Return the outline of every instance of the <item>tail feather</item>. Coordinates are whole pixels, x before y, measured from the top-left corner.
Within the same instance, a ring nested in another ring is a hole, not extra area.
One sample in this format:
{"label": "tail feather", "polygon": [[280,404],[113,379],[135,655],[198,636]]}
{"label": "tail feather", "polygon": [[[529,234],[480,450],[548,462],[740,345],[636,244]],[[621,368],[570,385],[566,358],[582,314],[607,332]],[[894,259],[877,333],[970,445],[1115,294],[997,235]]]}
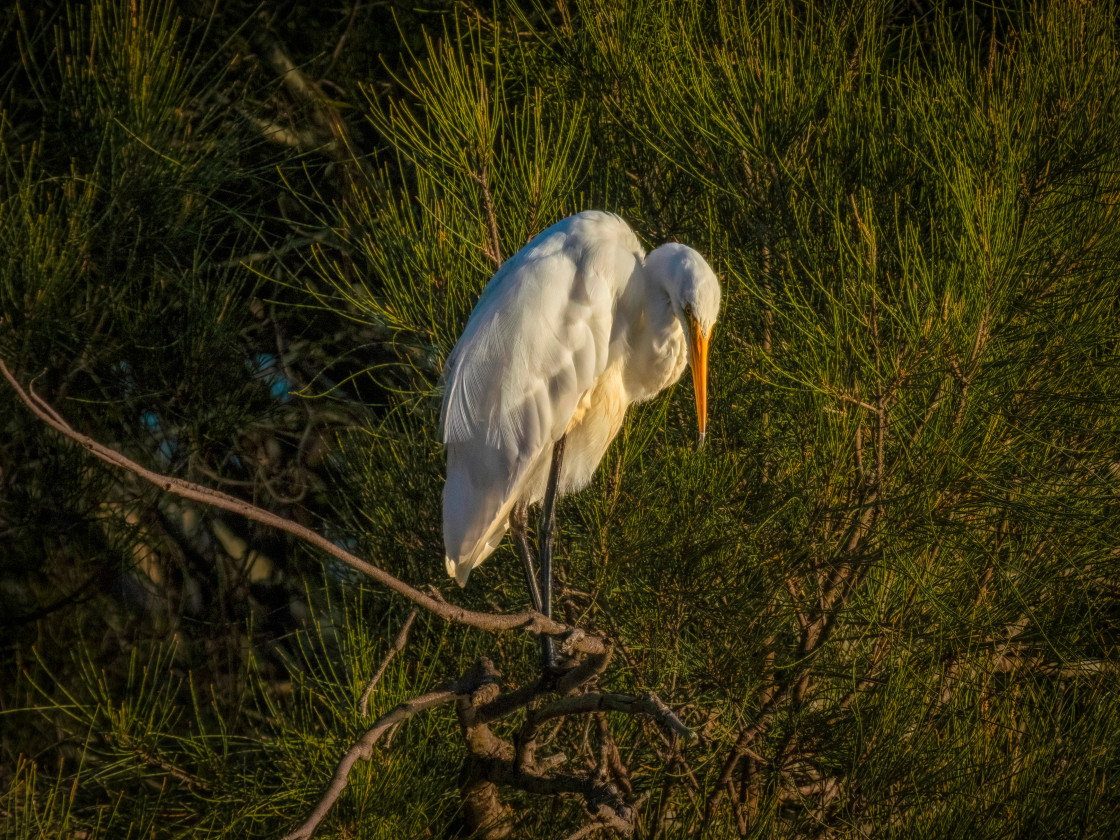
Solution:
{"label": "tail feather", "polygon": [[446,570],[461,586],[465,586],[471,572],[489,556],[501,541],[508,528],[508,519],[513,500],[507,488],[510,466],[498,455],[480,459],[478,447],[460,443],[451,443],[448,447],[448,475],[444,490],[443,507],[443,523]]}
{"label": "tail feather", "polygon": [[451,577],[455,578],[460,587],[466,586],[470,573],[488,557],[496,548],[501,541],[508,529],[508,516],[495,522],[486,538],[478,542],[470,553],[456,560],[449,556],[445,557],[446,570]]}

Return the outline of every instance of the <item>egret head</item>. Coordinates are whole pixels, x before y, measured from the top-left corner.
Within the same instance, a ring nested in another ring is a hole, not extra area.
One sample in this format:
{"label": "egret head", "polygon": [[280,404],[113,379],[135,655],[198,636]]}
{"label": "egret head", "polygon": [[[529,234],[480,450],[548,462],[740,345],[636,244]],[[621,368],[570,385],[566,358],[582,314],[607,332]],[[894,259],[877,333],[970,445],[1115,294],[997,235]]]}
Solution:
{"label": "egret head", "polygon": [[693,378],[701,447],[705,441],[707,418],[707,386],[708,348],[713,328],[719,312],[721,296],[720,285],[714,272],[702,256],[692,248],[676,243],[668,243],[653,250],[646,259],[647,270],[663,279],[674,312],[680,320],[688,338],[689,362]]}

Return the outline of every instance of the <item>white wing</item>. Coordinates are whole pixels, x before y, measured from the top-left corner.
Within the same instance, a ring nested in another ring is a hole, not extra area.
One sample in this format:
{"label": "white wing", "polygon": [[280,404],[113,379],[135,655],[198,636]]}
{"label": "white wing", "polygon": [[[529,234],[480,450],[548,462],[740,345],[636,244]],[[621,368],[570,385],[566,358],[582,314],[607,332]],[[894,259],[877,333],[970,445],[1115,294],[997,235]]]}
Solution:
{"label": "white wing", "polygon": [[445,391],[441,415],[441,429],[444,443],[465,442],[531,455],[561,437],[580,397],[593,385],[606,366],[616,300],[640,262],[641,250],[631,230],[619,218],[592,210],[569,218],[546,230],[505,263],[485,289],[447,363]]}
{"label": "white wing", "polygon": [[632,232],[618,217],[590,211],[566,219],[539,235],[506,263],[487,285],[446,365],[446,386],[441,415],[441,432],[448,449],[448,477],[444,498],[444,529],[449,571],[469,563],[460,580],[492,550],[504,533],[513,494],[528,469],[564,434],[581,397],[591,388],[607,366],[616,301],[641,260],[641,249]]}

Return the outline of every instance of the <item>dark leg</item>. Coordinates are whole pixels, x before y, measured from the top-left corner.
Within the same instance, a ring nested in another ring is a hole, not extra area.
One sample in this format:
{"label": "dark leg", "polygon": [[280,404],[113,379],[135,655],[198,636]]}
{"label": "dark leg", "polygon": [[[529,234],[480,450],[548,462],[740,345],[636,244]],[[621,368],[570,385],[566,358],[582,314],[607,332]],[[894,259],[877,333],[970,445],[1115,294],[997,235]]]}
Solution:
{"label": "dark leg", "polygon": [[[511,531],[517,551],[522,561],[533,608],[538,612],[543,612],[542,603],[537,573],[534,567],[532,548],[528,533],[528,506],[519,504],[511,511],[510,520]],[[556,658],[554,641],[551,637],[541,636],[543,667],[548,667]]]}
{"label": "dark leg", "polygon": [[[561,437],[554,445],[552,461],[543,506],[539,531],[540,565],[540,592],[543,614],[551,619],[552,613],[552,558],[556,532],[555,508],[565,446],[566,437]],[[555,649],[552,637],[543,637],[542,648],[545,668],[553,668],[556,663]]]}
{"label": "dark leg", "polygon": [[513,509],[510,516],[510,526],[516,549],[522,561],[533,609],[542,612],[542,604],[536,569],[534,568],[533,553],[528,531],[528,505],[518,504]]}

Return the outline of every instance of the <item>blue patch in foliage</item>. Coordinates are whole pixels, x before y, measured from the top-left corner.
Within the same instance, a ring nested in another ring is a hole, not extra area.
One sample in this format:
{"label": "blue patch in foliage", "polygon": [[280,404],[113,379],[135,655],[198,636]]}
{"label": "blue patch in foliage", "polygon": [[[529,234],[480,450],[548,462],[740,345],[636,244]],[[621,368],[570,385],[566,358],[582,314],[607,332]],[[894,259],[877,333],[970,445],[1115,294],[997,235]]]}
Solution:
{"label": "blue patch in foliage", "polygon": [[282,403],[288,403],[291,399],[291,392],[294,387],[293,383],[284,375],[277,364],[276,355],[269,353],[260,353],[255,356],[250,363],[255,377],[264,381],[268,387],[270,396]]}

